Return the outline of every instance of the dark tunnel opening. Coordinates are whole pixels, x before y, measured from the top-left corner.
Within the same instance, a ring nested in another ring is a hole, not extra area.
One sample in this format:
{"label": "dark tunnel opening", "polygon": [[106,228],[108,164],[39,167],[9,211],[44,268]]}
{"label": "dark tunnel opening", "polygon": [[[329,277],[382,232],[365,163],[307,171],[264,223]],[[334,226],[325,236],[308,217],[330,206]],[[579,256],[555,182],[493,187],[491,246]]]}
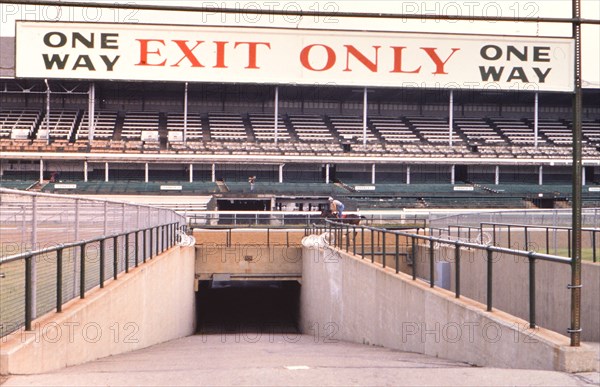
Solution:
{"label": "dark tunnel opening", "polygon": [[269,333],[273,334],[288,333],[299,333],[298,325],[300,301],[300,284],[295,281],[200,281],[198,290],[196,294],[197,334],[248,333]]}

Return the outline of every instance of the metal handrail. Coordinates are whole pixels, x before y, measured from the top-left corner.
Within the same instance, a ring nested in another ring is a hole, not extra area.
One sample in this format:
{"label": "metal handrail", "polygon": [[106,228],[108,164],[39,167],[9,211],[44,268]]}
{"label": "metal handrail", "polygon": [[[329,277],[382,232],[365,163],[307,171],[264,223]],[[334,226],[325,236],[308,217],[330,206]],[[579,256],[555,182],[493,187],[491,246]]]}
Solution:
{"label": "metal handrail", "polygon": [[[454,246],[456,267],[455,272],[455,297],[460,299],[460,280],[461,248],[467,248],[486,251],[486,273],[487,277],[486,296],[486,311],[491,312],[493,308],[493,260],[494,254],[507,254],[527,258],[529,274],[529,328],[536,328],[536,313],[535,262],[538,260],[568,265],[572,265],[572,259],[553,255],[482,244],[442,238],[429,235],[422,235],[396,230],[390,230],[368,226],[354,225],[336,221],[326,220],[325,224],[312,224],[312,231],[318,233],[325,231],[334,236],[333,247],[358,255],[363,259],[370,258],[371,263],[375,263],[374,240],[376,235],[380,235],[383,242],[382,251],[376,255],[381,256],[381,264],[385,269],[387,255],[393,255],[395,260],[395,272],[399,273],[399,260],[400,252],[399,237],[402,236],[410,239],[410,246],[412,246],[412,279],[417,281],[416,260],[416,244],[419,240],[429,242],[429,284],[432,289],[435,285],[434,268],[434,244]],[[361,232],[360,252],[356,243],[356,238],[352,238],[352,245],[350,249],[350,238],[346,238],[345,247],[342,242],[342,237],[345,230],[348,236],[351,230],[355,236],[357,232]],[[386,253],[385,237],[389,233],[395,240],[395,252]],[[365,231],[371,231],[371,246],[370,253],[365,253]],[[580,335],[581,330],[566,329],[573,340],[573,335]],[[579,310],[578,304],[572,304],[570,313],[573,314],[573,309]],[[572,340],[570,345],[578,346],[578,344]],[[568,287],[572,292],[575,288],[569,285]],[[408,252],[404,254],[409,259]]]}
{"label": "metal handrail", "polygon": [[[133,233],[135,237],[135,249],[134,267],[139,267],[140,259],[144,263],[175,245],[177,241],[177,231],[181,226],[180,222],[173,222],[160,225],[78,241],[70,243],[60,244],[39,250],[29,251],[0,259],[0,265],[21,260],[25,260],[25,301],[25,331],[32,331],[33,311],[33,268],[32,261],[34,257],[45,254],[56,253],[56,311],[61,312],[64,303],[62,299],[62,287],[63,267],[62,263],[63,251],[70,248],[80,248],[80,288],[79,295],[81,299],[85,298],[85,270],[86,246],[93,243],[100,242],[99,276],[98,285],[103,289],[105,278],[104,265],[106,258],[105,242],[112,239],[115,247],[113,257],[113,279],[117,279],[121,272],[129,273],[129,238]],[[117,242],[119,237],[125,237],[125,251],[124,268],[119,271],[118,266],[118,255]],[[140,232],[142,234],[143,242],[142,256],[140,258],[139,239]],[[156,234],[156,238],[153,242],[153,234]],[[145,250],[148,245],[149,251]],[[149,244],[147,239],[148,234]]]}

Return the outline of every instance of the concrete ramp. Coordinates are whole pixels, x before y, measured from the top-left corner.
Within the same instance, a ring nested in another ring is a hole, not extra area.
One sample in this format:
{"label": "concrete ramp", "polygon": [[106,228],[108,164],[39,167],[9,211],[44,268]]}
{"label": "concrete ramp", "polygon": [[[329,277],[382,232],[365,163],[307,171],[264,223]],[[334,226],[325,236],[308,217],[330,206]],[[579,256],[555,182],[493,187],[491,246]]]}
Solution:
{"label": "concrete ramp", "polygon": [[531,329],[526,321],[499,311],[486,312],[483,304],[465,298],[455,299],[454,293],[438,288],[431,288],[425,281],[414,281],[408,275],[384,268],[380,265],[314,242],[314,237],[309,237],[304,240],[301,300],[300,327],[303,332],[315,332],[316,326],[320,336],[334,335],[341,340],[391,348],[459,361],[479,366],[582,372],[598,370],[598,365],[594,349],[584,346],[575,348],[569,346],[569,338],[543,328]]}

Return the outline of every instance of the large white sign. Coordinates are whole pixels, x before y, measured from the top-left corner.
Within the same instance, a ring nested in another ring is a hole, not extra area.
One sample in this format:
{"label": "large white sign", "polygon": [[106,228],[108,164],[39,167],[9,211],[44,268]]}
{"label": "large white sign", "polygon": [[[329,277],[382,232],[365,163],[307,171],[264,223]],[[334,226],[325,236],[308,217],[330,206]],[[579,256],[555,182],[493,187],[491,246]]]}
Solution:
{"label": "large white sign", "polygon": [[285,84],[322,84],[360,86],[493,89],[573,91],[573,43],[571,39],[550,38],[496,37],[488,36],[382,32],[305,30],[291,29],[84,23],[17,22],[16,45],[16,77],[75,79],[94,79]]}

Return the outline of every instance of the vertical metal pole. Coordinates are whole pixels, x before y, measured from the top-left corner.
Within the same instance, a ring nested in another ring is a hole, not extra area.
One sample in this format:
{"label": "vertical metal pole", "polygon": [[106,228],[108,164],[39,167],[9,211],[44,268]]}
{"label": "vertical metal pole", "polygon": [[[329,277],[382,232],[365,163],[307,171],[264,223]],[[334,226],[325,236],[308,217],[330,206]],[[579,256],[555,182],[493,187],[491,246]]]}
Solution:
{"label": "vertical metal pole", "polygon": [[530,322],[530,328],[536,328],[536,311],[535,300],[536,296],[535,289],[535,259],[530,256],[529,259],[529,292]]}
{"label": "vertical metal pole", "polygon": [[492,250],[488,249],[487,252],[487,311],[492,311],[492,301],[493,281],[493,273],[492,268],[493,258],[493,254]]}
{"label": "vertical metal pole", "polygon": [[409,164],[406,169],[406,184],[409,185],[411,184],[411,168]]}
{"label": "vertical metal pole", "polygon": [[384,269],[386,266],[386,230],[382,231],[382,265]]}
{"label": "vertical metal pole", "polygon": [[56,293],[56,306],[57,312],[62,312],[62,297],[63,275],[63,250],[61,247],[57,252],[57,259],[56,263],[57,267],[56,274],[56,286],[57,284]]}
{"label": "vertical metal pole", "polygon": [[461,256],[460,251],[460,245],[457,243],[455,246],[455,298],[460,298],[460,260]]}
{"label": "vertical metal pole", "polygon": [[149,256],[151,260],[153,256],[153,228],[151,228],[147,231],[149,231]]}
{"label": "vertical metal pole", "polygon": [[374,243],[374,230],[372,229],[370,229],[371,247],[371,263],[374,263],[375,260],[374,253],[375,248]]}
{"label": "vertical metal pole", "polygon": [[500,168],[501,167],[497,166],[495,168],[495,185],[499,185],[500,181]]}
{"label": "vertical metal pole", "polygon": [[147,257],[147,231],[146,229],[142,231],[143,235],[143,248],[142,255],[143,261],[145,264]]}
{"label": "vertical metal pole", "polygon": [[25,330],[30,331],[32,330],[32,321],[34,313],[33,302],[33,297],[34,291],[32,282],[33,276],[33,270],[32,265],[33,257],[34,256],[30,255],[25,258]]}
{"label": "vertical metal pole", "polygon": [[543,185],[543,165],[541,165],[539,166],[538,177],[538,183],[540,186]]}
{"label": "vertical metal pole", "polygon": [[211,181],[214,183],[216,180],[216,165],[213,163],[211,166]]}
{"label": "vertical metal pole", "polygon": [[105,162],[105,182],[109,182],[109,163],[107,162]]}
{"label": "vertical metal pole", "polygon": [[116,280],[118,275],[118,238],[116,235],[113,240],[113,276],[114,280]]}
{"label": "vertical metal pole", "polygon": [[95,83],[91,81],[89,85],[88,96],[88,141],[92,142],[94,138],[95,126]]}
{"label": "vertical metal pole", "polygon": [[430,270],[430,287],[433,288],[434,286],[434,241],[430,240],[429,252]]}
{"label": "vertical metal pole", "polygon": [[528,228],[526,225],[524,228],[524,242],[525,244],[523,250],[528,251],[529,251],[529,243],[528,232]]}
{"label": "vertical metal pole", "polygon": [[279,101],[279,88],[277,85],[275,88],[274,109],[274,141],[276,145],[278,142],[278,125],[279,105],[278,107]]}
{"label": "vertical metal pole", "polygon": [[193,178],[194,170],[194,164],[190,163],[189,166],[189,182],[192,183],[194,182]]}
{"label": "vertical metal pole", "polygon": [[145,179],[145,183],[148,183],[149,181],[149,164],[147,163],[144,164]]}
{"label": "vertical metal pole", "polygon": [[454,105],[453,90],[450,90],[449,99],[449,146],[453,146],[453,125],[454,117],[453,115]]}
{"label": "vertical metal pole", "polygon": [[39,170],[39,180],[40,184],[43,183],[44,178],[44,163],[43,159],[40,159]]}
{"label": "vertical metal pole", "polygon": [[[29,307],[30,317],[35,318],[36,317],[37,301],[37,266],[36,259],[31,258],[29,263],[30,267],[30,275],[31,297]],[[31,245],[32,250],[38,250],[37,242],[38,232],[37,234],[38,224],[38,196],[32,196],[32,222]]]}
{"label": "vertical metal pole", "polygon": [[85,261],[86,245],[84,242],[81,246],[80,251],[80,298],[83,299],[85,298]]}
{"label": "vertical metal pole", "polygon": [[581,333],[580,317],[581,309],[581,247],[582,205],[582,135],[581,131],[582,105],[581,72],[581,26],[580,22],[581,12],[581,0],[572,0],[573,16],[574,20],[572,24],[573,37],[575,41],[574,76],[574,82],[575,92],[573,98],[573,110],[574,114],[573,123],[573,142],[572,203],[572,248],[573,250],[571,268],[571,322],[569,332],[571,335],[571,346],[579,346]]}
{"label": "vertical metal pole", "polygon": [[593,262],[597,262],[597,257],[596,238],[596,231],[592,230],[592,248]]}
{"label": "vertical metal pole", "polygon": [[395,236],[395,272],[398,273],[399,271],[399,234],[396,233]]}
{"label": "vertical metal pole", "polygon": [[538,122],[539,114],[538,116],[539,108],[539,96],[537,92],[536,91],[534,98],[534,147],[538,149],[538,130],[539,130],[538,126]]}
{"label": "vertical metal pole", "polygon": [[106,255],[105,244],[106,239],[102,239],[101,241],[100,239],[100,249],[99,270],[99,277],[100,275],[99,282],[100,288],[104,288],[105,270],[105,259]]}
{"label": "vertical metal pole", "polygon": [[184,93],[184,104],[183,121],[184,119],[183,126],[183,142],[185,146],[187,144],[187,140],[188,118],[188,82],[185,82]]}
{"label": "vertical metal pole", "polygon": [[364,242],[365,230],[364,226],[362,227],[361,228],[361,259],[364,259],[365,257],[365,246]]}
{"label": "vertical metal pole", "polygon": [[368,116],[367,118],[368,110],[368,96],[367,87],[364,87],[363,96],[363,145],[366,149],[367,137],[367,122]]}
{"label": "vertical metal pole", "polygon": [[125,237],[125,262],[124,260],[125,266],[125,272],[128,273],[129,271],[129,234],[126,234]]}
{"label": "vertical metal pole", "polygon": [[47,88],[46,93],[46,112],[45,125],[47,136],[47,144],[50,144],[50,104],[51,92],[48,81],[47,79],[44,79]]}
{"label": "vertical metal pole", "polygon": [[88,162],[86,159],[84,162],[84,182],[88,182]]}
{"label": "vertical metal pole", "polygon": [[417,257],[416,242],[415,244],[416,239],[413,237],[411,237],[412,249],[412,255],[413,259],[412,266],[412,279],[415,280],[416,280],[416,273]]}

